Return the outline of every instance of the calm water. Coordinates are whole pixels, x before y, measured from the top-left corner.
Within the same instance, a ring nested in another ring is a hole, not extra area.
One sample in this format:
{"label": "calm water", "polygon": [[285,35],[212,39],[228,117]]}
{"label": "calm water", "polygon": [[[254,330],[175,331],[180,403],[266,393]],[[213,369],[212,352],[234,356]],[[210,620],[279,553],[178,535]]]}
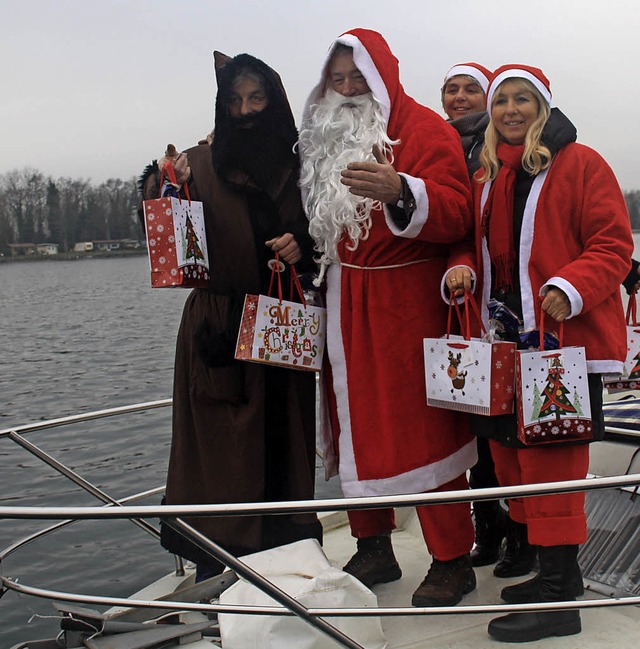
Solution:
{"label": "calm water", "polygon": [[[171,397],[175,338],[187,289],[156,290],[149,287],[147,258],[141,257],[10,263],[0,265],[0,428],[104,408]],[[2,566],[3,573],[30,585],[93,594],[125,596],[173,569],[173,558],[151,537],[126,521],[87,522],[77,523],[11,556]],[[170,441],[170,409],[166,409],[30,434],[30,439],[116,499],[164,484]],[[8,440],[0,439],[0,505],[94,505],[98,502]],[[28,625],[31,615],[49,616],[56,613],[48,602],[8,593],[0,601],[0,648],[4,649],[21,640],[55,636],[59,621],[36,618]],[[0,549],[44,524],[0,520]],[[157,504],[158,497],[141,504]],[[329,487],[335,493],[335,481]]]}

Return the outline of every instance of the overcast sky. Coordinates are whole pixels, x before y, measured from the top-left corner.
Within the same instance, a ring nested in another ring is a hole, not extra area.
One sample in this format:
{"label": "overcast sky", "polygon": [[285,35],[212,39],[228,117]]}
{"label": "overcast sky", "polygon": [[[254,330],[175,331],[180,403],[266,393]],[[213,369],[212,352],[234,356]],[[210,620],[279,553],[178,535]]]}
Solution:
{"label": "overcast sky", "polygon": [[540,66],[551,80],[554,103],[577,125],[579,141],[598,150],[612,166],[623,189],[640,189],[640,134],[636,131],[640,109],[640,0],[537,0],[529,3],[498,0],[321,0],[0,0],[2,88],[0,106],[1,139],[0,173],[29,166],[55,177],[87,178],[99,183],[111,177],[128,178],[138,175],[148,161],[161,155],[168,141],[185,150],[212,129],[216,88],[211,55],[214,48],[233,56],[244,51],[263,59],[281,74],[298,122],[306,95],[315,84],[328,46],[340,33],[354,27],[369,27],[383,33],[400,62],[401,78],[407,92],[442,115],[438,92],[445,72],[455,63],[475,60],[491,68],[510,62]]}

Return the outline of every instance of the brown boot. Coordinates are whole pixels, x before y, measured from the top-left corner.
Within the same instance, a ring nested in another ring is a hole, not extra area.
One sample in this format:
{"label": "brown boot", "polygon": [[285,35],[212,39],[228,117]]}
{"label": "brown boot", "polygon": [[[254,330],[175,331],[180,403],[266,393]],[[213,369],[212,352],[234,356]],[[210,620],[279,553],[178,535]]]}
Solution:
{"label": "brown boot", "polygon": [[386,583],[400,579],[402,573],[393,552],[390,535],[378,535],[357,540],[357,552],[342,569],[352,575],[369,588],[378,583]]}
{"label": "brown boot", "polygon": [[414,593],[412,599],[412,605],[417,607],[436,606],[452,606],[458,603],[464,595],[474,590],[476,586],[476,579],[469,555],[468,554],[449,561],[439,561],[434,558],[427,574],[422,583]]}

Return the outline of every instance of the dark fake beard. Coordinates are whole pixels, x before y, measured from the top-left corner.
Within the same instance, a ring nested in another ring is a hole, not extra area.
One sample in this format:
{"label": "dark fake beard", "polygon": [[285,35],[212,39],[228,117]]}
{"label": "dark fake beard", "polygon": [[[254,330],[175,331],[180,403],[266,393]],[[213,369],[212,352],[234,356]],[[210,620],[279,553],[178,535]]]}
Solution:
{"label": "dark fake beard", "polygon": [[289,147],[274,131],[268,107],[262,112],[233,119],[229,118],[228,127],[225,133],[215,133],[212,154],[214,166],[222,178],[227,178],[234,172],[240,171],[245,173],[258,188],[268,192],[281,177],[284,168],[294,168],[297,159]]}

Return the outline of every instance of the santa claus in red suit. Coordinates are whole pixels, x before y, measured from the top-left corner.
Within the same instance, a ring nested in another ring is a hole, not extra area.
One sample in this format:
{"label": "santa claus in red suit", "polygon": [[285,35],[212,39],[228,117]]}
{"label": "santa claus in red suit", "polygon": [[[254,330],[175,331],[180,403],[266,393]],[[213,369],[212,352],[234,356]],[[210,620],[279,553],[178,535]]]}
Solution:
{"label": "santa claus in red suit", "polygon": [[[326,280],[328,366],[324,376],[325,400],[323,432],[329,474],[338,471],[345,496],[385,495],[468,488],[465,472],[476,462],[476,448],[464,415],[426,406],[422,340],[445,333],[447,308],[440,298],[440,283],[446,269],[449,245],[467,236],[472,224],[468,175],[458,135],[441,117],[408,96],[400,83],[398,62],[380,33],[357,28],[340,36],[330,50],[319,81],[306,102],[300,134],[301,185],[305,207],[321,265],[320,281]],[[453,605],[476,586],[469,555],[474,535],[468,503],[418,508],[420,522],[433,562],[427,576],[413,596],[413,605]],[[391,548],[390,533],[395,526],[393,510],[358,511],[348,515],[359,550],[344,568],[368,586],[401,578],[401,570]]]}

